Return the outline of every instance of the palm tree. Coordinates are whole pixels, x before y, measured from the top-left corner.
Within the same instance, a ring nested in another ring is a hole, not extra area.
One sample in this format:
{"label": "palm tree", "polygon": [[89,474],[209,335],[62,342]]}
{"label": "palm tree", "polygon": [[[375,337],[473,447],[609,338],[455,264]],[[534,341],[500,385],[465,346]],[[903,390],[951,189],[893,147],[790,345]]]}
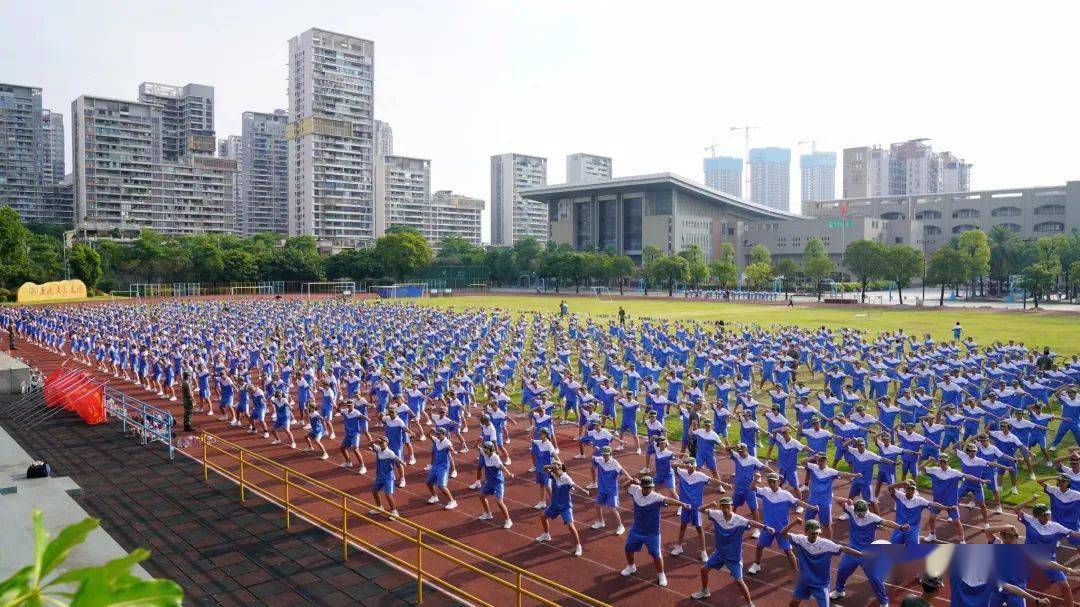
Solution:
{"label": "palm tree", "polygon": [[999,225],[993,226],[988,235],[988,243],[991,251],[990,264],[990,276],[1000,281],[1002,285],[1006,284],[1015,264],[1017,250],[1021,242],[1015,232],[1004,226]]}

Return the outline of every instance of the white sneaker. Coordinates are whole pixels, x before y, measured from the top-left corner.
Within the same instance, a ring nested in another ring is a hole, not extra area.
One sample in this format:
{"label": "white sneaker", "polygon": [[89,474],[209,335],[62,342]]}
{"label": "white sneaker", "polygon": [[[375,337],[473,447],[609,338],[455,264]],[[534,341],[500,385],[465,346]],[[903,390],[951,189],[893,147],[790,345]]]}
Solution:
{"label": "white sneaker", "polygon": [[637,571],[637,567],[634,565],[629,565],[623,569],[620,573],[623,576],[628,576],[633,574]]}
{"label": "white sneaker", "polygon": [[701,599],[710,597],[711,593],[709,589],[705,588],[705,589],[700,590],[691,594],[690,597],[694,599]]}
{"label": "white sneaker", "polygon": [[379,514],[380,511],[376,509],[369,509],[368,512],[369,515],[375,515]]}
{"label": "white sneaker", "polygon": [[802,514],[803,513],[805,509],[801,506],[798,506],[796,510],[797,515],[798,514]]}
{"label": "white sneaker", "polygon": [[637,448],[635,452],[636,455],[641,455],[641,453],[642,453],[640,448]]}
{"label": "white sneaker", "polygon": [[505,465],[508,466],[512,463],[511,459],[508,457],[505,461]]}
{"label": "white sneaker", "polygon": [[615,533],[618,537],[619,536],[623,535],[625,532],[625,528],[623,525],[619,525],[616,529]]}
{"label": "white sneaker", "polygon": [[423,468],[424,471],[430,471],[432,466],[431,465],[430,463]]}
{"label": "white sneaker", "polygon": [[451,471],[450,478],[456,478],[458,477],[458,473],[456,469]]}
{"label": "white sneaker", "polygon": [[646,474],[650,472],[650,470],[648,467],[644,467],[638,472],[641,474]]}
{"label": "white sneaker", "polygon": [[547,507],[547,505],[545,501],[541,501],[534,505],[534,509],[543,509]]}
{"label": "white sneaker", "polygon": [[415,465],[416,463],[415,457],[411,455],[407,462],[409,466],[410,465]]}
{"label": "white sneaker", "polygon": [[541,535],[535,538],[536,543],[537,542],[547,542],[551,540],[551,537],[549,533],[542,533]]}
{"label": "white sneaker", "polygon": [[294,442],[293,441],[290,445],[291,450],[292,449],[296,449],[297,447],[296,443]]}
{"label": "white sneaker", "polygon": [[349,468],[353,467],[353,465],[351,461],[347,461],[340,464],[339,463],[339,467],[345,468]]}
{"label": "white sneaker", "polygon": [[1010,493],[1014,495],[1018,494],[1018,490],[1016,486],[1014,486],[1010,489]]}
{"label": "white sneaker", "polygon": [[590,527],[593,529],[602,529],[606,527],[606,523],[603,521],[598,521],[593,523]]}
{"label": "white sneaker", "polygon": [[269,444],[274,445],[281,444],[281,441],[276,439]]}
{"label": "white sneaker", "polygon": [[829,594],[829,600],[836,600],[843,599],[847,594],[843,591],[834,591]]}
{"label": "white sneaker", "polygon": [[263,434],[263,438],[269,438],[269,432],[264,432]]}
{"label": "white sneaker", "polygon": [[398,487],[405,487],[406,485],[406,479],[403,478],[399,480]]}
{"label": "white sneaker", "polygon": [[392,520],[398,517],[399,513],[397,509],[393,509],[389,514],[388,517]]}
{"label": "white sneaker", "polygon": [[367,470],[365,466],[361,466],[358,470],[358,474],[363,475],[367,474]]}
{"label": "white sneaker", "polygon": [[1003,514],[1002,508],[999,504],[993,511],[994,513],[999,514]]}
{"label": "white sneaker", "polygon": [[469,485],[468,484],[468,489],[474,490],[478,489],[482,486],[481,485],[480,481],[477,481],[473,483]]}
{"label": "white sneaker", "polygon": [[670,552],[671,555],[678,555],[683,554],[684,551],[682,545],[677,545],[671,549]]}
{"label": "white sneaker", "polygon": [[508,519],[504,521],[503,528],[506,529],[510,529],[513,525],[513,524],[512,520]]}
{"label": "white sneaker", "polygon": [[528,470],[528,472],[533,473],[531,472],[536,472],[536,470],[535,465],[534,467],[530,467]]}
{"label": "white sneaker", "polygon": [[936,534],[934,533],[929,533],[926,537],[926,541],[930,542],[934,542],[937,541]]}
{"label": "white sneaker", "polygon": [[428,498],[427,503],[430,504],[435,504],[439,503],[439,499],[438,497],[433,495]]}
{"label": "white sneaker", "polygon": [[976,504],[973,500],[969,500],[965,505],[964,503],[964,507],[968,509],[972,509],[976,508]]}
{"label": "white sneaker", "polygon": [[762,568],[759,564],[755,562],[748,567],[747,573],[752,575],[756,574],[760,572]]}
{"label": "white sneaker", "polygon": [[752,532],[751,536],[752,538],[756,538],[760,537],[760,529],[755,528]]}
{"label": "white sneaker", "polygon": [[490,520],[494,518],[492,514],[487,512],[481,514],[478,518],[478,520]]}
{"label": "white sneaker", "polygon": [[582,556],[582,546],[579,544],[577,544],[573,552],[573,556],[577,556],[578,557]]}
{"label": "white sneaker", "polygon": [[320,457],[321,460],[328,460],[330,456],[329,455],[328,453],[323,453]]}
{"label": "white sneaker", "polygon": [[458,504],[457,504],[456,500],[452,500],[448,502],[447,503],[444,507],[445,510],[451,510],[457,508]]}
{"label": "white sneaker", "polygon": [[586,489],[596,489],[597,487],[597,483],[593,482],[586,485]]}
{"label": "white sneaker", "polygon": [[666,576],[666,574],[662,572],[658,574],[658,585],[662,587],[666,587],[668,584]]}

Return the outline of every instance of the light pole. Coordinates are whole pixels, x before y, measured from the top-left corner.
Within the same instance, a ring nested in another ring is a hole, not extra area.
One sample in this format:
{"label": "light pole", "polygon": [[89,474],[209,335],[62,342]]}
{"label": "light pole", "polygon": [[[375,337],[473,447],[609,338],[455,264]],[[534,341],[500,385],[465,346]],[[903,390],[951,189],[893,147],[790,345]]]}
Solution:
{"label": "light pole", "polygon": [[926,283],[927,253],[927,244],[934,244],[936,241],[932,239],[919,239],[916,244],[922,244],[923,247],[924,259],[922,277],[922,299],[925,303]]}

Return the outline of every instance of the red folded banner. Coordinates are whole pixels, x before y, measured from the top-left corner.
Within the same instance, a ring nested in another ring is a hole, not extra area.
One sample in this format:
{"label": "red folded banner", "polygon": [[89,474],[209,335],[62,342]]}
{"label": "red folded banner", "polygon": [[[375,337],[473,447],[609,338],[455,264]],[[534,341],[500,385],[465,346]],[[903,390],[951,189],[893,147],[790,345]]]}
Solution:
{"label": "red folded banner", "polygon": [[66,410],[74,412],[90,425],[100,424],[106,421],[104,402],[104,388],[102,384],[94,382],[86,373],[57,369],[46,378],[44,392],[46,406],[61,406]]}

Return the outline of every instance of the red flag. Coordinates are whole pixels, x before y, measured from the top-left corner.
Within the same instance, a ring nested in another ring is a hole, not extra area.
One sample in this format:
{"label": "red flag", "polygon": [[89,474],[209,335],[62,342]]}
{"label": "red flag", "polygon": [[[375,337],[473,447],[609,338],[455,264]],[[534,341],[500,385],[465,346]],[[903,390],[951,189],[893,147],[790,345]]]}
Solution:
{"label": "red flag", "polygon": [[841,202],[840,205],[840,211],[841,217],[842,219],[846,219],[847,211],[847,205],[845,202]]}

